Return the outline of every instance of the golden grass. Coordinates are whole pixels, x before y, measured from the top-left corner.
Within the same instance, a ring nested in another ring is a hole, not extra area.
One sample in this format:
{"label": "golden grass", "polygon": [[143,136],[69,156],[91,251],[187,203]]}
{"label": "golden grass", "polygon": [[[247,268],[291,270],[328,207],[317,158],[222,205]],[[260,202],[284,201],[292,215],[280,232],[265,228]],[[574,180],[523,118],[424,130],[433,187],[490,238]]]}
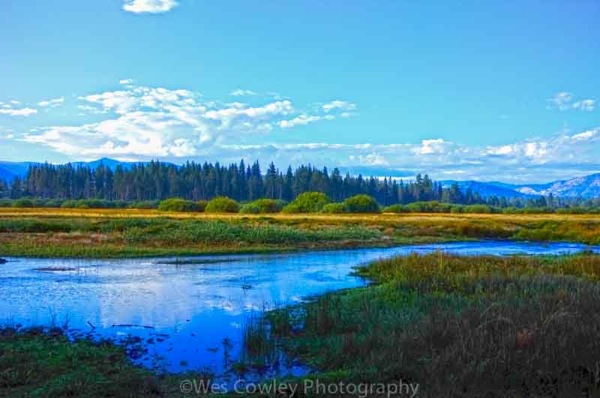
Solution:
{"label": "golden grass", "polygon": [[421,221],[435,222],[440,221],[446,222],[453,221],[478,220],[483,221],[490,220],[517,223],[532,221],[586,221],[600,223],[600,214],[480,214],[408,213],[356,214],[286,214],[282,213],[272,214],[223,214],[188,212],[164,212],[152,209],[84,209],[40,208],[0,208],[0,217],[67,217],[116,218],[130,217],[135,218],[149,218],[198,219],[257,219],[272,218],[278,220],[322,220],[333,221],[337,220],[344,221],[353,220],[379,222],[400,221],[406,222]]}
{"label": "golden grass", "polygon": [[[270,214],[266,215],[181,213],[134,209],[80,209],[0,208],[0,256],[71,256],[78,257],[105,256],[164,255],[195,254],[226,251],[235,252],[252,247],[258,251],[383,246],[480,239],[509,239],[531,241],[563,241],[600,245],[600,215],[544,214],[401,214],[394,213],[374,214]],[[218,238],[212,235],[211,226],[228,232]],[[315,239],[315,234],[334,233],[335,238]],[[283,234],[289,238],[284,241],[280,239]]]}

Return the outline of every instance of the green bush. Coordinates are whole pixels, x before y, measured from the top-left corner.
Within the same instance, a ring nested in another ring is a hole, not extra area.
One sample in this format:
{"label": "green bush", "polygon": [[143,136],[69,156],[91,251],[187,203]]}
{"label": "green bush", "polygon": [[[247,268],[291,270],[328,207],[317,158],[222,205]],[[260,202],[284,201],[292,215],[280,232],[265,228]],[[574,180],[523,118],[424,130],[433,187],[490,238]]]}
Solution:
{"label": "green bush", "polygon": [[85,199],[83,200],[79,200],[79,206],[82,207],[97,209],[108,208],[116,207],[117,202],[112,202],[107,200],[95,199]]}
{"label": "green bush", "polygon": [[11,207],[12,205],[12,201],[9,199],[0,199],[0,207]]}
{"label": "green bush", "polygon": [[354,213],[380,213],[380,208],[376,200],[372,197],[368,195],[364,194],[359,194],[346,199],[343,204],[347,212]]}
{"label": "green bush", "polygon": [[544,207],[526,207],[522,210],[524,214],[542,214],[551,213],[554,211],[550,208]]}
{"label": "green bush", "polygon": [[557,212],[557,213],[562,214],[584,214],[588,212],[590,212],[589,211],[581,207],[573,207],[569,208],[558,209]]}
{"label": "green bush", "polygon": [[476,205],[472,205],[464,206],[463,209],[464,213],[488,214],[493,212],[493,210],[490,206],[486,205],[478,204],[474,204]]}
{"label": "green bush", "polygon": [[210,213],[236,213],[240,210],[238,202],[228,197],[221,196],[211,199],[206,206],[205,212]]}
{"label": "green bush", "polygon": [[240,212],[247,214],[256,214],[277,213],[281,211],[283,207],[281,201],[270,199],[259,199],[252,202],[246,204],[241,207]]}
{"label": "green bush", "polygon": [[77,201],[75,200],[65,200],[61,205],[62,208],[76,208],[77,206]]}
{"label": "green bush", "polygon": [[34,207],[34,204],[32,200],[23,198],[21,199],[16,200],[12,203],[12,207],[19,208],[29,208]]}
{"label": "green bush", "polygon": [[134,209],[157,209],[160,203],[159,201],[136,201],[132,203],[127,207]]}
{"label": "green bush", "polygon": [[452,205],[450,208],[450,213],[456,214],[463,213],[464,211],[464,209],[462,205]]}
{"label": "green bush", "polygon": [[343,203],[330,203],[326,205],[325,205],[321,211],[322,213],[333,214],[338,214],[345,213],[347,212],[346,207]]}
{"label": "green bush", "polygon": [[330,203],[330,199],[324,193],[318,192],[306,192],[299,195],[287,206],[283,210],[283,212],[288,213],[313,213],[320,212],[326,204]]}
{"label": "green bush", "polygon": [[442,203],[435,201],[425,201],[421,202],[415,202],[404,206],[404,211],[412,213],[450,213],[452,205],[446,203]]}
{"label": "green bush", "polygon": [[395,204],[387,207],[385,207],[383,211],[387,213],[400,213],[407,212],[407,211],[403,205],[399,204]]}
{"label": "green bush", "polygon": [[162,201],[159,203],[158,208],[160,211],[181,212],[186,212],[197,211],[197,206],[195,202],[186,200],[179,198],[171,198]]}
{"label": "green bush", "polygon": [[201,212],[205,212],[205,210],[208,204],[208,201],[204,200],[198,200],[200,201],[196,201],[197,211]]}
{"label": "green bush", "polygon": [[52,199],[45,201],[44,206],[44,207],[49,208],[60,208],[62,205],[63,201],[59,199]]}

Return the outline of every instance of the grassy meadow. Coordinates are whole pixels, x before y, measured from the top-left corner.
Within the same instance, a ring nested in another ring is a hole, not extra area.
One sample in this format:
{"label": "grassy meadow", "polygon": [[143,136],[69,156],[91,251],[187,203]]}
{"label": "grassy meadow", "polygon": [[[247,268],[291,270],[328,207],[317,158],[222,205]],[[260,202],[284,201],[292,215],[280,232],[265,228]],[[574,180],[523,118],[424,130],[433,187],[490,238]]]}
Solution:
{"label": "grassy meadow", "polygon": [[[288,358],[306,364],[313,371],[307,378],[286,380],[302,386],[306,379],[318,379],[322,382],[387,383],[401,380],[419,385],[419,397],[548,397],[600,396],[600,256],[589,253],[565,256],[457,256],[440,253],[404,256],[369,263],[355,272],[373,283],[365,287],[329,293],[302,304],[268,312],[248,324],[244,331],[244,355],[237,368],[271,366],[284,352]],[[600,215],[517,214],[282,214],[270,215],[166,213],[155,210],[29,209],[0,209],[0,256],[83,257],[124,257],[343,248],[482,239],[579,242],[600,245]],[[181,394],[180,382],[185,379],[206,379],[206,374],[164,375],[134,366],[123,348],[108,341],[70,340],[59,330],[0,328],[0,396],[17,397],[167,397],[196,396]],[[320,396],[304,392],[299,397]]]}
{"label": "grassy meadow", "polygon": [[264,252],[311,249],[331,249],[481,239],[506,239],[540,241],[566,241],[600,245],[600,215],[571,215],[549,214],[532,215],[490,214],[286,214],[261,215],[188,213],[168,213],[154,210],[118,209],[26,209],[0,208],[0,256],[79,257],[128,257],[222,253]]}
{"label": "grassy meadow", "polygon": [[390,383],[400,379],[420,385],[419,397],[567,397],[600,395],[600,341],[597,336],[600,331],[600,255],[583,255],[556,257],[496,257],[490,256],[463,257],[438,254],[414,255],[375,262],[357,271],[374,282],[371,286],[323,295],[306,304],[267,313],[262,329],[256,329],[250,342],[249,353],[267,353],[275,347],[311,366],[317,371],[312,377],[333,383],[348,382]]}

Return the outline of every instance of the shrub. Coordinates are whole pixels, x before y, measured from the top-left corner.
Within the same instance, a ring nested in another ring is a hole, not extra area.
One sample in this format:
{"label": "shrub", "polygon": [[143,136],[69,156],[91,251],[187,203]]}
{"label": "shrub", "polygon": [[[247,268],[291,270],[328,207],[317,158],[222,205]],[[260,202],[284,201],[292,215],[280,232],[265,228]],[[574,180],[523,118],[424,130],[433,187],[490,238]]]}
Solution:
{"label": "shrub", "polygon": [[84,199],[78,201],[78,207],[83,208],[94,208],[92,209],[110,208],[115,207],[116,203],[105,200],[97,199]]}
{"label": "shrub", "polygon": [[198,200],[200,201],[196,201],[197,211],[201,212],[205,212],[206,206],[207,208],[208,201],[204,200]]}
{"label": "shrub", "polygon": [[325,205],[321,211],[322,213],[333,214],[338,214],[347,212],[346,206],[342,203],[330,203],[326,205]]}
{"label": "shrub", "polygon": [[241,213],[250,214],[255,214],[276,213],[280,212],[283,207],[281,201],[277,201],[272,199],[258,199],[258,200],[248,203],[242,206],[240,210]]}
{"label": "shrub", "polygon": [[0,207],[11,207],[12,205],[12,201],[9,199],[0,199]]}
{"label": "shrub", "polygon": [[507,207],[502,209],[502,213],[505,214],[521,214],[523,213],[522,209],[520,209],[516,207],[510,206],[512,207]]}
{"label": "shrub", "polygon": [[136,209],[154,209],[158,208],[160,202],[158,201],[135,201],[129,205],[129,208]]}
{"label": "shrub", "polygon": [[183,212],[197,211],[197,206],[195,202],[186,200],[179,198],[170,198],[160,202],[158,208],[160,211]]}
{"label": "shrub", "polygon": [[63,202],[62,200],[58,199],[53,199],[45,201],[44,206],[44,207],[51,208],[59,208],[62,206]]}
{"label": "shrub", "polygon": [[404,206],[400,204],[395,204],[384,208],[384,212],[389,213],[401,213],[406,212],[406,210]]}
{"label": "shrub", "polygon": [[205,212],[210,213],[235,213],[239,212],[239,204],[234,200],[227,197],[222,196],[211,199],[208,203],[205,208]]}
{"label": "shrub", "polygon": [[[129,202],[121,200],[118,200],[114,201],[106,201],[108,207],[113,208],[124,209],[129,207]],[[153,201],[157,204],[155,205],[158,206],[159,201]]]}
{"label": "shrub", "polygon": [[74,200],[65,200],[61,205],[62,208],[76,208],[78,203],[78,201]]}
{"label": "shrub", "polygon": [[466,206],[465,205],[463,209],[464,213],[471,213],[488,214],[493,212],[491,207],[487,205],[477,204],[473,205],[470,205]]}
{"label": "shrub", "polygon": [[451,205],[447,203],[442,203],[435,201],[424,201],[418,202],[411,203],[402,207],[402,212],[419,213],[450,213],[451,209]]}
{"label": "shrub", "polygon": [[380,213],[380,208],[376,200],[372,197],[368,195],[364,194],[359,194],[346,199],[343,204],[347,211],[353,213]]}
{"label": "shrub", "polygon": [[465,212],[462,205],[452,205],[450,208],[450,213],[456,214]]}
{"label": "shrub", "polygon": [[524,214],[538,214],[551,213],[554,211],[550,208],[546,207],[526,207],[522,210]]}
{"label": "shrub", "polygon": [[321,211],[326,204],[330,203],[330,199],[324,193],[318,192],[306,192],[299,195],[287,206],[283,210],[283,212],[290,213],[315,213]]}
{"label": "shrub", "polygon": [[20,199],[16,200],[12,203],[12,207],[19,208],[30,208],[34,206],[33,202],[32,200],[23,198],[24,199]]}
{"label": "shrub", "polygon": [[585,209],[581,207],[573,207],[569,208],[566,208],[557,210],[557,213],[564,214],[583,214],[587,212],[586,209]]}

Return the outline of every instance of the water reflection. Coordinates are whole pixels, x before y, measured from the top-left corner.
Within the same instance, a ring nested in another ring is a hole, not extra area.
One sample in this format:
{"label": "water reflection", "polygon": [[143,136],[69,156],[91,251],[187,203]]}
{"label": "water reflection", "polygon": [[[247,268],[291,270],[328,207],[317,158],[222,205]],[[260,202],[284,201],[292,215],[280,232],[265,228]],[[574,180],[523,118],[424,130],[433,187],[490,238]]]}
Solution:
{"label": "water reflection", "polygon": [[[27,325],[57,325],[112,338],[140,338],[146,351],[131,352],[139,362],[174,372],[206,369],[221,375],[240,355],[242,329],[249,319],[264,310],[299,302],[305,297],[329,291],[363,285],[365,281],[350,275],[354,266],[374,259],[412,252],[427,252],[441,249],[460,254],[559,254],[580,251],[586,246],[574,244],[535,244],[508,242],[470,242],[438,245],[425,245],[380,249],[296,253],[287,255],[270,255],[216,256],[180,259],[78,260],[68,259],[11,259],[0,267],[0,322]],[[301,368],[293,367],[287,371],[294,373],[301,372]]]}

